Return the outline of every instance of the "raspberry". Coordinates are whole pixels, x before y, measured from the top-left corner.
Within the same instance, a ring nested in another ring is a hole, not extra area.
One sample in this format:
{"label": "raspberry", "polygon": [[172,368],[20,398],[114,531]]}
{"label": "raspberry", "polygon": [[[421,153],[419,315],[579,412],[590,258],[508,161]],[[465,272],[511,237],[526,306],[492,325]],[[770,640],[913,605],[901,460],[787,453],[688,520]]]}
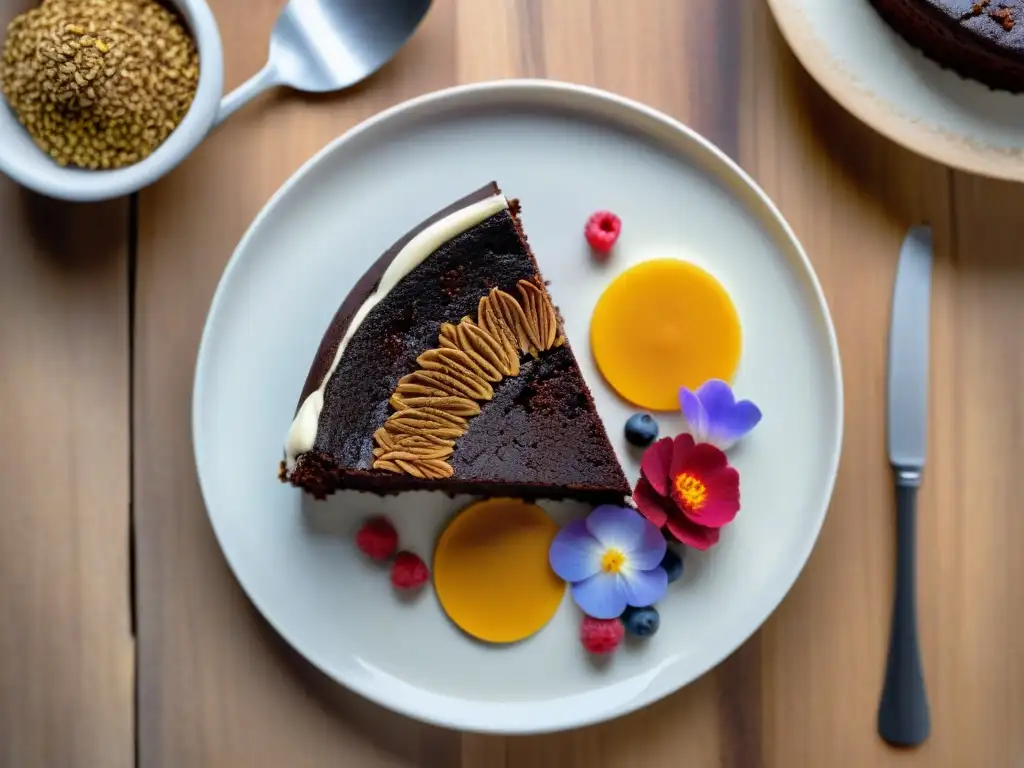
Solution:
{"label": "raspberry", "polygon": [[585,649],[589,652],[595,654],[605,654],[613,652],[624,637],[624,627],[619,619],[597,619],[589,616],[585,616],[581,625],[580,638]]}
{"label": "raspberry", "polygon": [[427,566],[419,556],[407,551],[401,551],[396,556],[391,571],[390,577],[392,585],[398,589],[405,590],[414,589],[421,586],[429,580],[429,572]]}
{"label": "raspberry", "polygon": [[619,217],[608,211],[600,211],[593,214],[587,221],[585,228],[585,237],[592,248],[602,254],[610,251],[620,235],[622,226]]}
{"label": "raspberry", "polygon": [[365,521],[363,525],[356,534],[355,538],[356,544],[363,553],[375,561],[387,561],[395,552],[398,545],[398,533],[390,521],[383,517],[374,517]]}

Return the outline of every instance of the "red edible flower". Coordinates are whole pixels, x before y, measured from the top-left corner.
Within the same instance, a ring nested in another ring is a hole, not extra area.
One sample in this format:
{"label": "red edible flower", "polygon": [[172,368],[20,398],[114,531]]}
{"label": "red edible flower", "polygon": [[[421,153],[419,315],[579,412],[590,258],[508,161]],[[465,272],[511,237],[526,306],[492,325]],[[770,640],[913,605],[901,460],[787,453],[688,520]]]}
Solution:
{"label": "red edible flower", "polygon": [[730,466],[724,453],[709,443],[695,443],[692,435],[684,434],[674,438],[663,438],[652,445],[642,456],[641,477],[634,490],[633,497],[639,511],[652,523],[665,530],[677,541],[704,551],[719,541],[719,529],[734,519],[740,507],[738,472]]}

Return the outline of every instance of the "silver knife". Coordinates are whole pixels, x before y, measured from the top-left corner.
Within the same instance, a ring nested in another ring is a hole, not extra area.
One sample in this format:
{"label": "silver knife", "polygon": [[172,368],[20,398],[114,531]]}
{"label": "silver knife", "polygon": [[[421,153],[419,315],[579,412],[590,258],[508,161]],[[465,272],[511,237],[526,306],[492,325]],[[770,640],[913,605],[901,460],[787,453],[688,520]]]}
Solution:
{"label": "silver knife", "polygon": [[931,228],[917,225],[909,230],[901,247],[893,296],[888,356],[887,415],[887,439],[889,458],[893,468],[896,488],[897,544],[896,580],[889,651],[884,685],[878,712],[878,733],[889,743],[901,746],[917,746],[927,739],[930,729],[930,719],[917,636],[915,569],[916,497],[925,462],[930,326],[930,299],[933,253]]}

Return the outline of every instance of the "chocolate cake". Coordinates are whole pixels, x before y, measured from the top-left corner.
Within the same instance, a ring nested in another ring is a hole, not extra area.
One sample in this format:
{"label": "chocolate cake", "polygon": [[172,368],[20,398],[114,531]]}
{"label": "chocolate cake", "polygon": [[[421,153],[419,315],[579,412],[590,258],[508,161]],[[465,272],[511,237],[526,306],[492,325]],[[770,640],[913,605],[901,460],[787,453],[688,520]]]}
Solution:
{"label": "chocolate cake", "polygon": [[487,496],[534,498],[573,498],[597,503],[621,501],[630,491],[519,222],[519,201],[508,201],[493,182],[433,215],[399,240],[373,264],[345,298],[325,334],[310,369],[286,441],[281,478],[319,498],[343,488],[386,494],[422,488]]}
{"label": "chocolate cake", "polygon": [[1016,92],[1024,91],[1024,0],[870,0],[884,20],[911,44],[941,65],[995,89]]}

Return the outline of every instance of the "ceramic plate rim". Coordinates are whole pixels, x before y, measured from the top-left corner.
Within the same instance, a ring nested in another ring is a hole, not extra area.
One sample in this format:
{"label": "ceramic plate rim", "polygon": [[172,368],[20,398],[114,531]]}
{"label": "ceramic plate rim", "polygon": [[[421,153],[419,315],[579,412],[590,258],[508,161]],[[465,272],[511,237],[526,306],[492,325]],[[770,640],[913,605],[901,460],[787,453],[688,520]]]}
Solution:
{"label": "ceramic plate rim", "polygon": [[[398,713],[429,724],[473,732],[507,735],[555,732],[610,720],[647,706],[693,682],[717,666],[747,641],[769,618],[794,585],[815,546],[832,499],[843,439],[844,407],[842,376],[837,337],[821,286],[810,261],[788,223],[768,196],[732,159],[697,132],[664,113],[622,96],[587,86],[550,80],[512,79],[455,86],[414,97],[371,116],[328,143],[294,172],[274,193],[252,221],[224,268],[209,308],[197,354],[191,408],[193,449],[200,492],[219,547],[242,591],[268,624],[293,648],[325,676],[374,703]],[[207,375],[209,339],[231,278],[248,247],[274,209],[322,161],[342,145],[400,115],[453,102],[464,106],[467,99],[507,94],[522,101],[559,93],[585,98],[613,112],[637,113],[681,134],[726,169],[750,193],[780,231],[806,280],[827,340],[836,407],[835,422],[829,426],[834,436],[825,487],[824,505],[816,517],[804,551],[793,553],[792,561],[795,565],[789,579],[777,582],[785,588],[765,602],[768,609],[732,647],[723,647],[710,665],[696,673],[681,675],[662,691],[652,692],[650,687],[616,709],[591,716],[579,716],[569,713],[557,722],[510,727],[498,722],[471,726],[375,693],[372,689],[334,673],[305,653],[293,633],[273,619],[242,580],[223,542],[216,516],[208,506],[204,479],[199,404],[204,400],[204,381]]]}
{"label": "ceramic plate rim", "polygon": [[[889,102],[856,86],[855,75],[832,57],[827,47],[805,17],[801,0],[767,0],[767,4],[785,42],[800,64],[837,104],[871,129],[911,152],[951,168],[991,178],[1017,182],[1024,181],[1024,162],[1018,157],[1012,158],[993,147],[987,149],[977,144],[963,142],[953,143],[949,137],[894,109]],[[940,65],[925,59],[936,68],[941,69]],[[912,49],[901,37],[900,43]],[[981,83],[975,83],[978,88],[986,88]]]}

